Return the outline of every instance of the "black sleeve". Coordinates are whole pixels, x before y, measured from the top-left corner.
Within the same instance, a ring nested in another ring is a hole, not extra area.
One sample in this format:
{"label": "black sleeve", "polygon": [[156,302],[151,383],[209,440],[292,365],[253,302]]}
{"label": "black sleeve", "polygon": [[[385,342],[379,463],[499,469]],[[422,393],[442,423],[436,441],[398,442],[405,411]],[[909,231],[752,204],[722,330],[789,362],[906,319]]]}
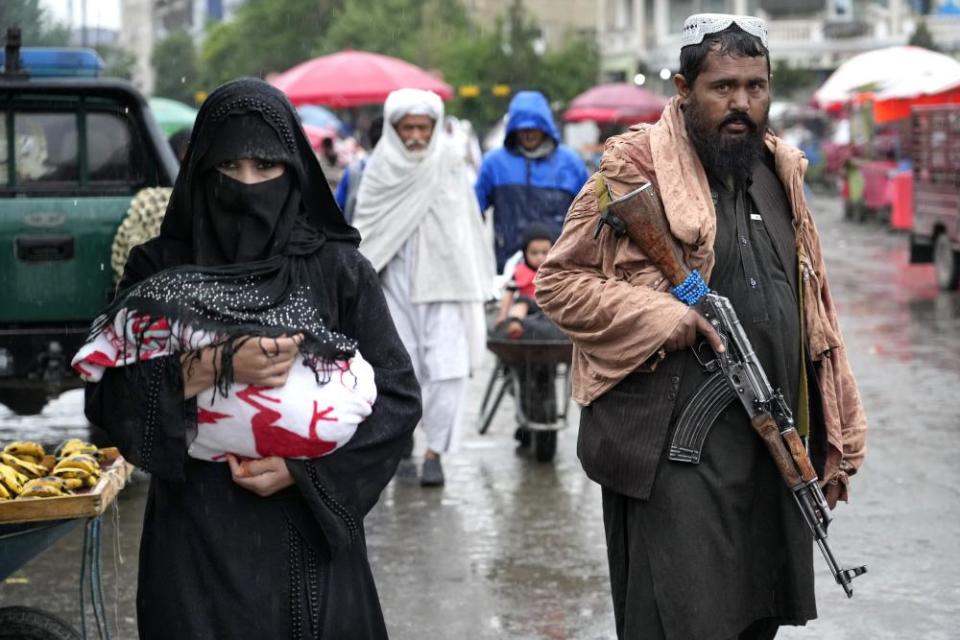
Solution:
{"label": "black sleeve", "polygon": [[[105,430],[127,460],[162,479],[182,479],[186,453],[186,435],[188,427],[196,427],[196,400],[183,400],[182,368],[177,354],[115,369],[107,369],[99,382],[86,384],[85,414],[90,422]],[[162,269],[166,260],[154,244],[148,243],[137,247],[130,254],[119,289],[123,289]]]}
{"label": "black sleeve", "polygon": [[357,432],[347,445],[330,455],[312,460],[287,460],[288,466],[332,548],[341,548],[359,542],[363,518],[376,503],[382,491],[393,476],[405,447],[421,415],[420,389],[409,357],[397,333],[374,268],[353,248],[341,253],[335,273],[339,331],[358,340],[359,351],[374,369],[378,396],[371,415],[359,425]]}

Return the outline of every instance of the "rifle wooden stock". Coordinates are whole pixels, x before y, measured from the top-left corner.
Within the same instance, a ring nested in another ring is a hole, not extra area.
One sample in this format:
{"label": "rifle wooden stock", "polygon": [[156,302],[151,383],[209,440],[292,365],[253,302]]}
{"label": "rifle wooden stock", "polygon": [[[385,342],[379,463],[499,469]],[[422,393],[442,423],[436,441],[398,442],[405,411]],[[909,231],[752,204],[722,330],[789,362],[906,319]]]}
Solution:
{"label": "rifle wooden stock", "polygon": [[643,186],[611,202],[608,208],[609,212],[616,216],[624,223],[627,236],[640,248],[650,261],[660,269],[673,287],[683,282],[689,273],[683,261],[683,256],[680,248],[670,232],[662,202],[650,182]]}
{"label": "rifle wooden stock", "polygon": [[799,435],[794,428],[785,432],[781,432],[781,436],[787,447],[794,461],[803,481],[806,482],[817,479],[817,475],[810,460],[805,447]]}
{"label": "rifle wooden stock", "polygon": [[752,426],[764,442],[772,458],[787,486],[792,489],[802,484],[803,480],[796,467],[794,459],[785,445],[775,421],[770,414],[759,414],[751,420]]}

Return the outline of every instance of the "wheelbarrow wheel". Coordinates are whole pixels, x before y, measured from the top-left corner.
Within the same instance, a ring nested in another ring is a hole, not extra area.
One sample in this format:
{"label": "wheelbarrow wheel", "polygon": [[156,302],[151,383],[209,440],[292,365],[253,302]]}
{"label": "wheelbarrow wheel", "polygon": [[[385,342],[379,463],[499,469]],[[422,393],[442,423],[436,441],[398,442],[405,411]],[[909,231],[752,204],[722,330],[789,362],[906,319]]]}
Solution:
{"label": "wheelbarrow wheel", "polygon": [[544,431],[536,431],[532,432],[533,438],[533,444],[535,459],[539,462],[544,463],[552,461],[555,455],[557,444],[557,431],[553,430],[546,430]]}
{"label": "wheelbarrow wheel", "polygon": [[76,629],[57,616],[35,608],[19,606],[0,607],[0,640],[79,640],[81,636]]}

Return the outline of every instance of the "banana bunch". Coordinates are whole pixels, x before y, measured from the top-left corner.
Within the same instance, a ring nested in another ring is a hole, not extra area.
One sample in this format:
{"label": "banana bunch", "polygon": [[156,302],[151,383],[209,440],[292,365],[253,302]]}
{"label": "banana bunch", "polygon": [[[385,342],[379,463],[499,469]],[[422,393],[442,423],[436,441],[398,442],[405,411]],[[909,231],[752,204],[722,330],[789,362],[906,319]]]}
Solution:
{"label": "banana bunch", "polygon": [[67,489],[74,490],[86,487],[94,487],[99,480],[101,471],[99,461],[92,455],[84,453],[74,453],[59,460],[53,470],[52,475],[62,480],[64,485]]}
{"label": "banana bunch", "polygon": [[28,482],[29,478],[14,468],[6,464],[0,463],[0,500],[7,500],[15,498],[21,493],[24,484]]}
{"label": "banana bunch", "polygon": [[42,445],[29,441],[19,441],[8,444],[0,453],[0,501],[22,498],[42,498],[69,495],[75,490],[97,486],[101,474],[100,461],[102,455],[97,446],[79,439],[70,439],[63,442],[56,450],[56,464],[50,470],[50,459],[44,460],[46,453]]}
{"label": "banana bunch", "polygon": [[99,460],[100,454],[98,447],[91,443],[79,439],[73,438],[64,441],[57,449],[55,453],[57,460],[62,460],[75,454],[84,454],[93,456]]}
{"label": "banana bunch", "polygon": [[43,498],[69,495],[65,482],[60,478],[53,476],[44,476],[46,477],[35,478],[30,480],[24,484],[19,496],[20,499],[29,498]]}
{"label": "banana bunch", "polygon": [[45,455],[45,451],[42,445],[38,443],[30,441],[17,441],[9,444],[3,449],[3,453],[11,455],[19,459],[36,464],[41,463]]}

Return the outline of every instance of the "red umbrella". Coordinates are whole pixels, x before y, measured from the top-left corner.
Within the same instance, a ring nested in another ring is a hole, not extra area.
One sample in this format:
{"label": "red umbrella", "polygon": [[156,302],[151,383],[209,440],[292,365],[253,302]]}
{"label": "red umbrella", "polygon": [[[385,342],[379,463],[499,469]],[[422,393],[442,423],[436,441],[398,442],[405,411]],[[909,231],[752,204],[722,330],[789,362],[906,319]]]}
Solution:
{"label": "red umbrella", "polygon": [[570,122],[592,120],[601,123],[631,124],[638,122],[654,122],[659,118],[665,105],[669,101],[666,97],[654,94],[633,84],[625,83],[612,83],[597,86],[581,94],[572,100],[569,108],[564,115],[564,120]]}
{"label": "red umbrella", "polygon": [[324,105],[335,108],[346,108],[383,102],[389,93],[397,89],[408,88],[431,90],[446,100],[453,95],[452,87],[436,78],[417,66],[396,58],[368,52],[347,50],[335,54],[319,57],[300,64],[273,78],[270,82],[285,93],[295,105],[308,104]]}

